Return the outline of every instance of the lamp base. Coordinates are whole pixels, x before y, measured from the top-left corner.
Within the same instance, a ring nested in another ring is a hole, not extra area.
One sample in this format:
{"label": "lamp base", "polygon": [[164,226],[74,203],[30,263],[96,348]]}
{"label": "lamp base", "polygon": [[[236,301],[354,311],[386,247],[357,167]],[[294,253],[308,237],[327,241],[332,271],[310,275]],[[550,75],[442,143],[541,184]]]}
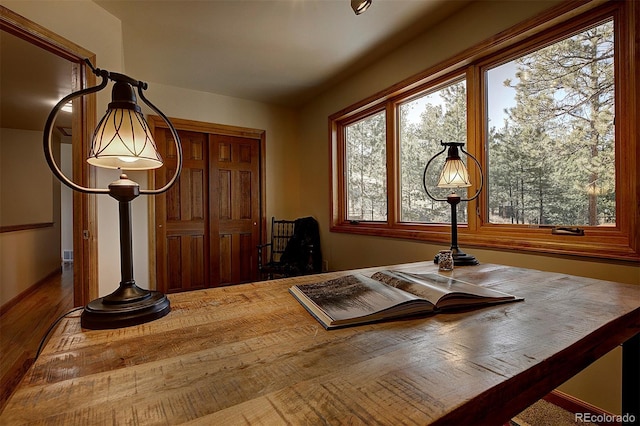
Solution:
{"label": "lamp base", "polygon": [[[472,255],[467,254],[459,250],[452,250],[452,254],[454,262],[454,266],[465,266],[476,265],[480,262]],[[439,260],[439,256],[437,253],[434,258],[434,263],[438,264]]]}
{"label": "lamp base", "polygon": [[85,307],[81,317],[81,327],[89,329],[112,329],[136,325],[152,321],[162,317],[170,312],[170,301],[163,293],[156,291],[143,290],[138,288],[136,289],[143,294],[133,300],[117,300],[113,296],[121,291],[119,290],[108,296],[91,301]]}
{"label": "lamp base", "polygon": [[464,266],[475,265],[479,264],[479,261],[472,255],[467,254],[460,252],[458,253],[453,253],[454,265],[457,266]]}

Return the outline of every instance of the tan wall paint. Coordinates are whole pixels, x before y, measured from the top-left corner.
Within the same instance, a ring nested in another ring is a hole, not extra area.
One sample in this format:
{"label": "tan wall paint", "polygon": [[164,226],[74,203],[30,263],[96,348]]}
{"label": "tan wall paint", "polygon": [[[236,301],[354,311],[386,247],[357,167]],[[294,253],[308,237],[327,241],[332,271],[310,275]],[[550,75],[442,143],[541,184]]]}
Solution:
{"label": "tan wall paint", "polygon": [[[336,260],[328,265],[332,269],[341,270],[367,266],[377,266],[407,262],[431,260],[440,249],[447,248],[445,244],[436,244],[403,240],[399,239],[343,234],[335,234],[330,235],[330,240],[336,243],[331,246],[331,258]],[[490,250],[461,246],[466,253],[472,254],[483,263],[494,263],[562,273],[570,273],[574,275],[619,282],[638,284],[638,267],[628,262],[599,262],[592,259],[562,257],[541,254],[536,255],[519,252]]]}
{"label": "tan wall paint", "polygon": [[[0,0],[2,5],[32,21],[86,49],[96,54],[97,62],[95,66],[117,72],[124,72],[123,61],[122,30],[120,21],[89,0],[71,1],[10,1]],[[117,241],[117,234],[110,225],[115,222],[117,227],[117,208],[113,207],[107,197],[98,197],[97,213],[98,231],[98,251],[100,295],[108,294],[116,288],[119,282],[119,277],[114,283],[110,276],[111,271],[119,271],[119,245]],[[97,95],[98,113],[103,113],[110,98],[110,90],[104,90]],[[133,216],[134,223],[138,221],[138,216],[146,217],[146,210],[134,209]],[[147,269],[145,264],[137,265],[135,271],[136,276],[145,274]],[[106,181],[109,174],[99,170],[97,179],[99,183]]]}
{"label": "tan wall paint", "polygon": [[[330,223],[330,196],[328,116],[426,69],[554,5],[557,1],[530,1],[524,2],[485,1],[473,3],[443,21],[435,27],[379,61],[369,65],[355,76],[337,85],[301,109],[299,138],[301,161],[305,166],[300,177],[302,191],[300,195],[301,203],[319,219],[321,224],[321,243],[324,257],[331,269],[347,269],[372,265],[380,265],[432,259],[441,245],[395,239],[332,233],[328,231]],[[498,263],[551,271],[556,271],[595,278],[634,283],[640,283],[640,265],[631,263],[603,262],[594,260],[513,252],[464,248],[478,257],[481,262]],[[596,363],[597,368],[574,379],[563,390],[579,398],[613,412],[619,412],[619,397],[601,394],[600,382],[620,383],[620,351],[603,361]],[[597,374],[605,370],[606,376]]]}
{"label": "tan wall paint", "polygon": [[[322,251],[332,269],[342,269],[373,264],[386,264],[430,258],[439,247],[429,244],[391,239],[354,236],[329,233],[329,193],[327,116],[428,67],[552,5],[557,2],[496,2],[472,4],[405,46],[319,97],[301,110],[299,117],[289,110],[217,95],[189,91],[153,84],[153,76],[136,76],[150,81],[149,98],[169,116],[225,124],[265,129],[267,133],[267,216],[290,217],[312,215],[319,219],[322,232]],[[99,66],[114,71],[124,72],[121,25],[118,21],[88,0],[76,2],[52,1],[0,1],[3,5],[96,53]],[[619,281],[638,280],[640,267],[632,265],[484,250],[470,250],[484,262],[499,262],[597,277],[608,277]],[[114,288],[106,271],[118,269],[117,245],[104,236],[117,220],[113,206],[99,204],[99,224],[104,220],[105,226],[100,225],[100,294],[105,294]],[[133,210],[136,233],[143,227],[142,236],[136,234],[134,244],[146,235],[146,206],[136,205]],[[577,396],[598,405],[598,386],[578,384],[578,390],[587,394]],[[136,263],[144,264],[148,257],[148,250],[135,246]],[[99,96],[98,106],[108,103],[108,94]],[[610,378],[596,377],[596,382]],[[142,275],[137,266],[136,277]],[[614,368],[604,367],[610,373]],[[109,181],[108,176],[99,179]]]}
{"label": "tan wall paint", "polygon": [[[267,191],[266,198],[267,216],[292,217],[301,209],[299,199],[294,195],[300,192],[298,179],[300,175],[296,139],[296,125],[295,112],[285,108],[213,94],[186,90],[154,83],[154,76],[131,76],[149,82],[147,97],[168,116],[214,123],[266,130]],[[58,34],[96,54],[97,66],[112,71],[126,73],[126,65],[123,61],[123,42],[121,22],[91,1],[12,1],[0,0],[0,4]],[[99,196],[97,200],[99,292],[102,297],[117,288],[120,278],[117,203],[108,196]],[[132,202],[132,211],[134,255],[134,277],[142,287],[154,287],[154,283],[149,283],[148,216],[148,197],[140,197]],[[98,169],[97,185],[103,188],[118,177],[114,171]],[[110,90],[104,90],[98,94],[97,110],[99,115],[103,114],[110,99]],[[136,181],[144,188],[148,182],[144,173],[131,173],[130,177]]]}
{"label": "tan wall paint", "polygon": [[[2,169],[2,192],[0,196],[2,225],[18,225],[53,222],[53,226],[49,227],[0,233],[0,307],[29,288],[60,268],[61,261],[60,246],[60,184],[53,179],[42,154],[42,132],[11,129],[0,129],[0,169]],[[14,166],[20,162],[25,163],[24,170]]]}
{"label": "tan wall paint", "polygon": [[42,132],[1,128],[0,133],[0,226],[9,226],[53,222],[53,213],[51,208],[53,201],[53,195],[51,189],[53,179],[42,153]]}
{"label": "tan wall paint", "polygon": [[29,288],[60,268],[61,260],[59,245],[60,228],[57,226],[52,227],[18,231],[0,234],[0,306],[10,301]]}
{"label": "tan wall paint", "polygon": [[296,196],[301,190],[298,178],[301,174],[296,136],[297,117],[294,110],[262,103],[209,93],[186,90],[151,82],[148,92],[149,98],[170,117],[263,130],[266,132],[266,174],[267,192],[266,196],[267,216],[290,217],[302,208],[300,201]]}

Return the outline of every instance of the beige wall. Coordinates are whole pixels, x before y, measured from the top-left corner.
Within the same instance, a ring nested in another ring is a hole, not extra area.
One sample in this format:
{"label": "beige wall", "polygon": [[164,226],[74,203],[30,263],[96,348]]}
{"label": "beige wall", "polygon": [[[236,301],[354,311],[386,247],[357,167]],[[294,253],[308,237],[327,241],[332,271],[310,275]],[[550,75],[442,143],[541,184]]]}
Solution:
{"label": "beige wall", "polygon": [[[73,207],[72,203],[73,191],[65,185],[61,185],[61,253],[66,250],[73,250]],[[72,158],[71,143],[67,142],[60,145],[61,152],[60,157],[60,167],[63,173],[67,176],[72,176]]]}
{"label": "beige wall", "polygon": [[[266,130],[267,194],[267,218],[273,215],[288,217],[300,210],[298,197],[289,195],[298,193],[298,162],[290,160],[297,157],[295,138],[296,121],[294,111],[261,103],[212,94],[186,90],[154,83],[154,76],[131,76],[149,82],[148,98],[168,116],[221,124]],[[121,22],[91,1],[12,1],[0,0],[0,4],[58,34],[96,54],[97,61],[96,66],[112,71],[126,73],[126,65],[123,61],[123,43]],[[101,296],[112,292],[118,285],[120,279],[117,202],[108,196],[97,197],[99,287]],[[134,229],[134,275],[137,283],[144,287],[154,287],[155,283],[149,283],[148,218],[148,198],[140,197],[132,202],[132,218]],[[104,187],[117,178],[117,172],[106,170],[98,170],[97,185]],[[103,113],[109,100],[109,89],[98,93],[98,115]],[[129,173],[131,178],[146,187],[146,175],[139,173]]]}
{"label": "beige wall", "polygon": [[[321,221],[321,242],[323,255],[331,270],[432,259],[442,245],[396,239],[333,233],[328,232],[330,221],[329,199],[330,195],[328,116],[426,69],[536,14],[558,2],[514,1],[487,1],[474,3],[445,20],[435,27],[379,61],[368,66],[355,76],[339,84],[304,107],[300,113],[300,129],[298,139],[301,163],[305,165],[300,176],[301,188],[301,204],[308,209],[299,214],[313,214]],[[464,247],[465,251],[472,253],[483,263],[499,263],[631,283],[640,283],[640,266],[636,263],[622,263],[506,251],[487,250]],[[606,375],[583,375],[561,389],[612,412],[619,412],[619,395],[602,394],[598,382],[607,382],[615,388],[620,382],[620,352],[597,364],[597,372],[606,371]]]}
{"label": "beige wall", "polygon": [[8,302],[32,286],[60,268],[61,260],[59,239],[60,231],[59,226],[9,232],[0,234],[0,306]]}
{"label": "beige wall", "polygon": [[36,224],[53,222],[54,226],[0,233],[0,306],[1,306],[60,268],[60,184],[55,182],[46,164],[42,151],[42,132],[11,129],[0,129],[0,168],[1,172],[0,185],[0,224],[4,226]]}
{"label": "beige wall", "polygon": [[[358,75],[338,85],[304,107],[299,113],[283,108],[212,94],[190,91],[154,83],[153,76],[133,76],[149,82],[148,96],[167,116],[267,130],[267,216],[292,217],[314,215],[321,223],[323,254],[332,270],[428,259],[441,247],[437,245],[392,239],[329,233],[329,153],[327,117],[331,114],[431,66],[480,41],[552,5],[557,2],[488,1],[471,5],[380,61],[369,66]],[[72,1],[0,1],[5,6],[95,53],[100,67],[119,72],[127,72],[123,61],[122,32],[120,22],[88,0]],[[468,249],[483,262],[496,262],[637,283],[640,269],[635,265],[487,250]],[[100,292],[105,295],[117,286],[119,266],[117,235],[117,215],[115,202],[107,197],[99,197],[99,246]],[[142,283],[148,274],[145,268],[149,259],[147,247],[147,200],[139,199],[134,202],[134,245],[137,280]],[[579,385],[575,395],[610,410],[598,395],[598,386]],[[99,182],[106,185],[115,177],[110,173],[100,172]],[[109,101],[104,90],[98,100],[98,110]],[[137,180],[144,186],[145,176],[135,176]],[[610,372],[615,368],[606,365],[605,370]]]}
{"label": "beige wall", "polygon": [[[87,0],[73,1],[7,1],[1,0],[0,4],[55,33],[96,54],[97,60],[97,66],[117,72],[123,72],[122,34],[120,21],[116,19],[92,2]],[[112,247],[103,245],[98,234],[99,245],[98,250],[100,258],[105,258],[105,266],[99,268],[101,296],[111,291],[118,285],[119,279],[111,289],[107,291],[108,285],[102,284],[107,281],[102,274],[113,269],[119,271],[118,246]],[[99,197],[98,206],[98,224],[105,215],[105,221],[114,215],[117,222],[117,210],[111,212],[110,206],[105,206],[103,198],[109,197]],[[110,96],[109,91],[105,90],[98,94],[98,110],[103,112],[106,107],[99,107],[108,103]],[[113,234],[112,229],[102,233],[106,235]],[[60,260],[60,252],[58,247],[58,263]],[[141,272],[146,272],[146,268],[140,268]],[[99,172],[99,179],[103,174]],[[61,233],[58,229],[58,238]],[[142,215],[146,218],[146,212]]]}
{"label": "beige wall", "polygon": [[[433,66],[482,41],[558,3],[553,1],[529,1],[525,2],[503,1],[487,1],[473,3],[386,57],[364,69],[355,76],[339,84],[304,107],[300,112],[300,128],[298,140],[301,163],[305,165],[300,178],[302,192],[300,196],[301,204],[321,221],[323,255],[330,269],[347,269],[362,266],[377,265],[432,258],[441,246],[427,243],[333,233],[328,232],[330,220],[329,201],[330,194],[328,116]],[[564,272],[597,278],[636,283],[640,283],[640,266],[636,263],[601,262],[594,259],[584,259],[490,250],[466,249],[473,252],[481,261],[504,263],[520,266]]]}
{"label": "beige wall", "polygon": [[300,166],[298,160],[298,145],[295,138],[297,121],[295,111],[289,109],[221,95],[186,90],[154,83],[151,80],[148,96],[167,116],[171,117],[257,129],[266,130],[266,174],[267,192],[266,196],[267,216],[287,217],[301,208],[299,199],[291,194],[297,194],[301,191],[298,180],[300,173]]}
{"label": "beige wall", "polygon": [[53,201],[53,195],[51,189],[53,182],[53,176],[49,170],[42,153],[42,132],[1,128],[0,133],[0,226],[9,226],[53,222],[53,213],[51,208]]}

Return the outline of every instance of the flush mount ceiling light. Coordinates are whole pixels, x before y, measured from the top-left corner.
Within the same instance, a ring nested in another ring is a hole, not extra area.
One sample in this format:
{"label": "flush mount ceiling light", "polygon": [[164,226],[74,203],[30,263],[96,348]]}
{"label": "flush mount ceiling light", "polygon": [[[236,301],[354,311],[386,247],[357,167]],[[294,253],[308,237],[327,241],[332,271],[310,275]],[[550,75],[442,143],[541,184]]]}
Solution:
{"label": "flush mount ceiling light", "polygon": [[65,112],[72,112],[73,110],[72,101],[68,101],[64,106],[62,106],[61,110]]}
{"label": "flush mount ceiling light", "polygon": [[372,0],[351,0],[351,7],[356,15],[359,15],[363,13],[371,6],[372,2]]}

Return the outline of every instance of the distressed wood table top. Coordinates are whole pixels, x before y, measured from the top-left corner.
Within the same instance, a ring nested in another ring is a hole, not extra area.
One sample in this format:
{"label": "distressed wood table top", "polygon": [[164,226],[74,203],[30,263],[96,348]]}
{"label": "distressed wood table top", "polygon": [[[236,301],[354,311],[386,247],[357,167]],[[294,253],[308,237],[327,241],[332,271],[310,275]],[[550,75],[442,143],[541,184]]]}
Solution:
{"label": "distressed wood table top", "polygon": [[[62,321],[2,413],[0,424],[175,424],[179,423],[232,425],[237,424],[501,424],[640,330],[640,286],[496,265],[487,264],[454,269],[452,276],[525,298],[524,302],[327,331],[287,292],[290,285],[337,277],[354,271],[284,279],[170,295],[172,310],[166,317],[147,324],[114,330],[82,330],[77,312]],[[436,271],[432,262],[396,265],[395,269],[418,272]],[[369,275],[379,268],[361,270]]]}

